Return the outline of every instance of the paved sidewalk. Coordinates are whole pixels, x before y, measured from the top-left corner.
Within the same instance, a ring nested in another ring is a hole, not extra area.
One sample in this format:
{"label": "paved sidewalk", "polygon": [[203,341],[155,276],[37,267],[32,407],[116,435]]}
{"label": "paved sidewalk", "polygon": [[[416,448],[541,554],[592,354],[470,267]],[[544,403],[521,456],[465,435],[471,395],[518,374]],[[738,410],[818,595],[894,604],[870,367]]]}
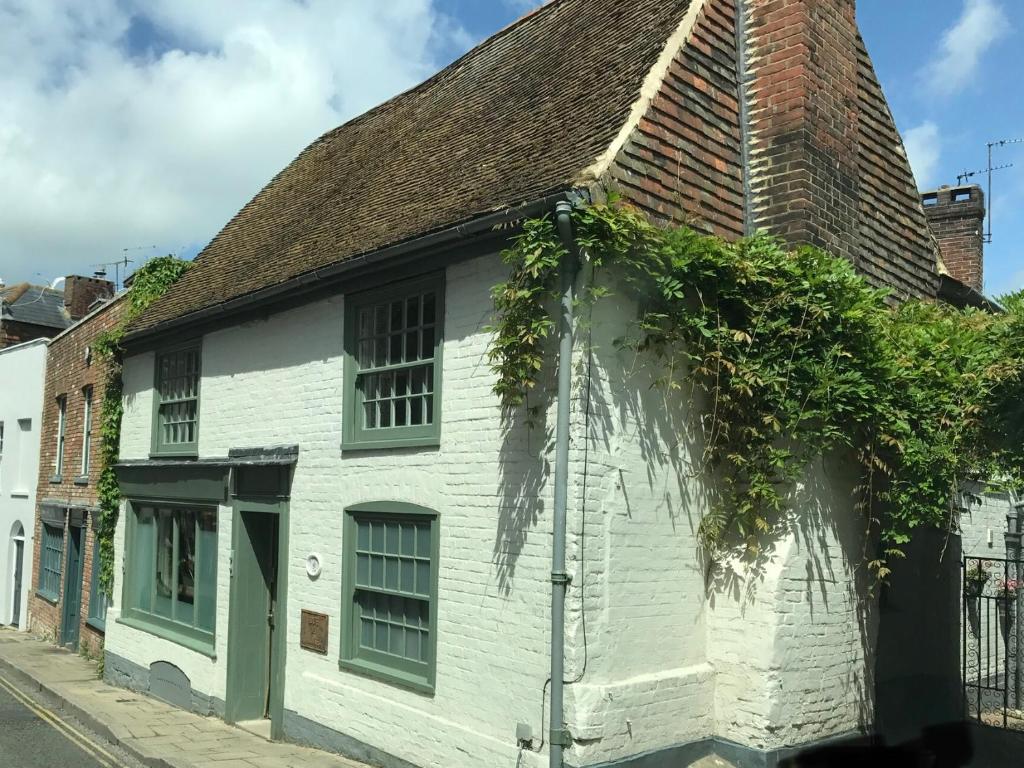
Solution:
{"label": "paved sidewalk", "polygon": [[218,720],[186,712],[147,696],[107,685],[97,677],[95,664],[75,654],[10,629],[0,629],[0,672],[13,682],[41,695],[57,708],[69,713],[84,724],[151,768],[367,768],[362,764],[320,751],[266,740]]}

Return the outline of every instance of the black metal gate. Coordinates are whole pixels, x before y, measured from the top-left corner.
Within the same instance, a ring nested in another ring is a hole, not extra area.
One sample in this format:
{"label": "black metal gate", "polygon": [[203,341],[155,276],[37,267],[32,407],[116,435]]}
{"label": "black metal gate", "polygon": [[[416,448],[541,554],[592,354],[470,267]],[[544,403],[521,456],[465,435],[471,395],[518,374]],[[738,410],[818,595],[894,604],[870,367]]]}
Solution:
{"label": "black metal gate", "polygon": [[1017,649],[1024,649],[1024,632],[1022,628],[1022,610],[1024,562],[1014,559],[965,556],[962,567],[962,675],[965,718],[1001,728],[1024,731],[1024,677],[1023,658]]}

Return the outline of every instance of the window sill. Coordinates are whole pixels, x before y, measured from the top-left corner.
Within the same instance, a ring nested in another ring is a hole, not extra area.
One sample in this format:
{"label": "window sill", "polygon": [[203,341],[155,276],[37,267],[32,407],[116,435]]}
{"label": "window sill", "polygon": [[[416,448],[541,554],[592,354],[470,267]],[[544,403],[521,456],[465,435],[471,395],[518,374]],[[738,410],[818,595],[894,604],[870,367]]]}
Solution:
{"label": "window sill", "polygon": [[116,618],[116,622],[132,628],[172,642],[203,655],[213,660],[217,658],[213,643],[197,639],[183,632],[153,623],[136,616],[122,616]]}
{"label": "window sill", "polygon": [[93,630],[101,634],[105,634],[105,623],[95,619],[89,618],[86,622],[86,626],[90,627]]}
{"label": "window sill", "polygon": [[199,454],[197,450],[189,450],[185,451],[151,451],[149,457],[151,460],[156,459],[197,459]]}
{"label": "window sill", "polygon": [[30,493],[26,490],[13,490],[9,493],[11,498],[27,499],[30,497]]}
{"label": "window sill", "polygon": [[395,437],[388,439],[384,438],[378,439],[352,440],[341,443],[341,449],[343,453],[348,452],[380,450],[411,448],[436,448],[440,446],[440,439],[437,435],[428,437],[410,438]]}
{"label": "window sill", "polygon": [[49,477],[49,484],[59,484],[63,482],[63,476],[60,474],[56,474]]}
{"label": "window sill", "polygon": [[57,607],[59,600],[59,596],[47,593],[37,590],[35,593],[36,596],[41,599],[53,606]]}
{"label": "window sill", "polygon": [[360,659],[342,659],[339,663],[339,669],[407,689],[417,693],[433,696],[435,692],[435,686],[422,677]]}
{"label": "window sill", "polygon": [[86,475],[75,477],[73,481],[75,486],[88,486],[89,482],[89,477],[90,476]]}

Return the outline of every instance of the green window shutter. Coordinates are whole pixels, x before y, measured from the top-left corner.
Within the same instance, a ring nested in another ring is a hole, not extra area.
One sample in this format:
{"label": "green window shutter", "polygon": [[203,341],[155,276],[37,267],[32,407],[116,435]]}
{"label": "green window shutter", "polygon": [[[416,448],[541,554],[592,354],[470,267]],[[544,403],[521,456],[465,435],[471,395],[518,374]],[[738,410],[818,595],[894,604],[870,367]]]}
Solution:
{"label": "green window shutter", "polygon": [[60,527],[43,523],[42,527],[43,531],[43,540],[41,550],[41,558],[38,589],[39,594],[52,601],[56,602],[60,596],[63,554],[63,547],[64,529]]}
{"label": "green window shutter", "polygon": [[106,594],[100,588],[100,541],[98,536],[94,535],[93,539],[94,543],[92,557],[92,562],[89,603],[87,622],[94,627],[102,631],[105,631],[105,623],[108,601]]}
{"label": "green window shutter", "polygon": [[66,421],[67,399],[66,395],[62,395],[57,398],[58,408],[58,426],[55,465],[55,474],[59,477],[63,475],[64,460],[65,438]]}
{"label": "green window shutter", "polygon": [[130,548],[126,554],[130,579],[126,581],[124,612],[132,622],[154,633],[176,641],[181,637],[212,649],[215,629],[216,605],[217,508],[161,504],[157,506],[132,503],[133,513],[130,517]]}
{"label": "green window shutter", "polygon": [[90,385],[83,389],[83,440],[81,462],[81,476],[88,476],[90,468],[91,456],[92,418],[92,409],[93,389]]}
{"label": "green window shutter", "polygon": [[345,405],[343,429],[345,450],[438,445],[440,438],[441,408],[441,384],[444,308],[444,281],[441,273],[366,292],[346,296],[345,331]]}
{"label": "green window shutter", "polygon": [[196,455],[198,448],[201,350],[199,345],[193,343],[162,352],[156,356],[155,368],[154,411],[152,443],[152,453],[158,455]]}
{"label": "green window shutter", "polygon": [[439,526],[437,513],[429,509],[396,502],[378,502],[347,509],[344,529],[343,600],[341,666],[346,669],[376,677],[424,692],[433,692],[435,681],[436,628]]}

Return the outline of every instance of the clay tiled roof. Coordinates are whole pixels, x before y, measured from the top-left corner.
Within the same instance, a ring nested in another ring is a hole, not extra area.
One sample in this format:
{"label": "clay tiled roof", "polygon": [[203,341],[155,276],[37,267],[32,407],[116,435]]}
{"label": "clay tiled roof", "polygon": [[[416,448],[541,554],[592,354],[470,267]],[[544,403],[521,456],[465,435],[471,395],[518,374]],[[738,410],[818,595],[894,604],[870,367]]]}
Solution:
{"label": "clay tiled roof", "polygon": [[135,331],[285,282],[301,274],[571,187],[615,139],[639,96],[643,81],[687,11],[688,0],[555,0],[487,40],[426,82],[330,132],[312,143],[229,222],[197,258],[194,267],[135,324]]}

